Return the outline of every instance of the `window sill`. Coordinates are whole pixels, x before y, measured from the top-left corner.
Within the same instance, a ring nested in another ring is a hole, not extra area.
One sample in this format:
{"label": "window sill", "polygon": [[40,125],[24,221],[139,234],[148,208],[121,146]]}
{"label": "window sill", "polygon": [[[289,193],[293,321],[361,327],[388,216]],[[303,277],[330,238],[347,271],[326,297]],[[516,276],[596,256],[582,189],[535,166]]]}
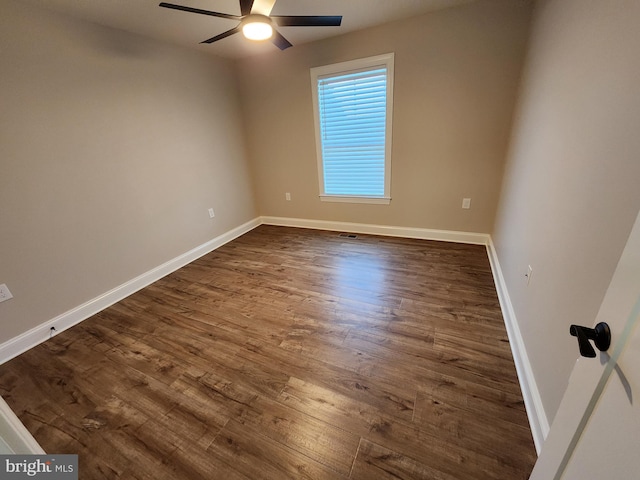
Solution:
{"label": "window sill", "polygon": [[324,202],[352,203],[371,204],[383,204],[387,205],[390,204],[391,198],[389,197],[374,197],[352,196],[324,195],[320,195],[320,200]]}

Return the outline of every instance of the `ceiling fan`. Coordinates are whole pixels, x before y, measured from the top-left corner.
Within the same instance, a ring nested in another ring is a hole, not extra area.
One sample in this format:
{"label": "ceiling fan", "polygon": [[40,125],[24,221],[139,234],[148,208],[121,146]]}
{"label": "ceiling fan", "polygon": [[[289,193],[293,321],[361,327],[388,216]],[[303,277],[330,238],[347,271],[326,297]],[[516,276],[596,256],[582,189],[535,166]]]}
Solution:
{"label": "ceiling fan", "polygon": [[293,45],[275,29],[272,25],[285,26],[341,26],[342,16],[288,16],[270,15],[276,0],[239,0],[241,16],[211,11],[163,2],[158,6],[166,8],[239,21],[236,27],[201,42],[209,44],[225,38],[241,31],[245,37],[254,40],[265,40],[270,38],[273,44],[283,50]]}

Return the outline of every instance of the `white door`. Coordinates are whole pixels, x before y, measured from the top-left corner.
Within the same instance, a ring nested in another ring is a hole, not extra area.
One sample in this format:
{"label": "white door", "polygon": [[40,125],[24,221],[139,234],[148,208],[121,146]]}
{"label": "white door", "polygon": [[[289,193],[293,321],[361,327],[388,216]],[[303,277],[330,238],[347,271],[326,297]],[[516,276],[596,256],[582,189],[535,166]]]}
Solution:
{"label": "white door", "polygon": [[[584,325],[591,327],[602,321],[607,322],[611,329],[611,346],[607,352],[600,353],[594,358],[579,358],[570,377],[569,384],[532,474],[529,480],[575,480],[608,479],[623,480],[640,479],[640,223],[639,214],[595,321],[586,318]],[[575,349],[578,356],[578,345],[576,340]]]}

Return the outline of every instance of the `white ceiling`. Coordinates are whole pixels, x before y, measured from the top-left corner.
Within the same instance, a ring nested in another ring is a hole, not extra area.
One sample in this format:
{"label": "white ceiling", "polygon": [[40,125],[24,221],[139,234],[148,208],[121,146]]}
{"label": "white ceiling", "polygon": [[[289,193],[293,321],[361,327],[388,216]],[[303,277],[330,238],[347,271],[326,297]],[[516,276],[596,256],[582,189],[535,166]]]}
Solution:
{"label": "white ceiling", "polygon": [[[277,50],[271,42],[252,42],[237,34],[209,45],[200,45],[200,42],[237,26],[236,21],[158,7],[160,0],[21,0],[27,3],[99,24],[139,34],[171,43],[193,48],[222,57],[237,58]],[[279,31],[294,45],[305,43],[384,23],[470,2],[474,0],[277,0],[272,15],[343,15],[341,27],[278,27]],[[240,15],[239,0],[166,0],[170,3],[236,15]]]}

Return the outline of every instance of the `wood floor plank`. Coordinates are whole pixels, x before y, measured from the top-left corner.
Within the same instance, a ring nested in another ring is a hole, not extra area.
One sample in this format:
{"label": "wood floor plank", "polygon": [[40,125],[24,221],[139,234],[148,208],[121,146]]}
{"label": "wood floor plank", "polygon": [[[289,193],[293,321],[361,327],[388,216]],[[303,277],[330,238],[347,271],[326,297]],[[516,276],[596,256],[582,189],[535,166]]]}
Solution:
{"label": "wood floor plank", "polygon": [[226,462],[235,466],[237,470],[252,479],[288,479],[295,480],[302,479],[315,480],[344,479],[349,478],[335,471],[328,468],[290,448],[261,435],[259,431],[231,420],[209,448],[208,452],[215,452]]}
{"label": "wood floor plank", "polygon": [[[192,480],[210,480],[214,479],[233,480],[252,480],[252,478],[245,475],[238,470],[234,465],[230,465],[224,462],[221,456],[217,455],[206,449],[193,448],[175,450],[169,459],[170,463],[179,465],[181,470],[184,474],[181,478]],[[148,480],[156,480],[157,477],[148,477]],[[137,473],[137,469],[132,469],[130,473]],[[174,480],[177,477],[168,477]],[[128,478],[126,475],[122,478]]]}
{"label": "wood floor plank", "polygon": [[358,447],[359,437],[341,428],[337,427],[275,401],[265,398],[261,398],[250,407],[244,410],[241,416],[235,419],[239,423],[250,426],[276,442],[287,446],[343,475],[348,476]]}
{"label": "wood floor plank", "polygon": [[425,423],[421,425],[397,420],[374,407],[365,407],[361,404],[327,389],[292,378],[281,395],[282,401],[291,407],[317,417],[325,422],[337,425],[360,436],[398,452],[403,452],[414,458],[429,458],[427,465],[444,473],[459,474],[463,478],[496,478],[526,478],[518,476],[520,465],[514,467],[490,450],[484,449],[481,443],[470,443],[465,437],[462,442],[458,436],[445,435],[446,430],[434,423]]}
{"label": "wood floor plank", "polygon": [[384,410],[393,416],[401,418],[412,418],[415,393],[411,388],[407,391],[406,384],[389,378],[374,378],[359,374],[353,369],[345,369],[320,360],[298,355],[296,364],[291,362],[290,353],[280,348],[261,345],[254,345],[252,350],[238,353],[239,355],[265,362],[269,359],[273,362],[278,362],[279,367],[291,373],[291,375],[307,381],[316,382],[336,392],[369,405],[374,405]]}
{"label": "wood floor plank", "polygon": [[79,453],[82,480],[126,478],[135,480],[188,479],[358,479],[515,480],[527,478],[535,460],[535,451],[485,248],[481,246],[365,235],[345,239],[336,233],[263,225],[189,264],[0,367],[0,392],[45,450],[52,453]]}
{"label": "wood floor plank", "polygon": [[425,465],[418,461],[364,439],[360,445],[351,476],[352,480],[456,480],[460,477],[447,474]]}
{"label": "wood floor plank", "polygon": [[[418,393],[414,421],[417,425],[436,430],[441,437],[451,443],[462,445],[471,450],[486,452],[490,452],[503,462],[518,469],[524,469],[535,459],[532,451],[529,455],[523,455],[523,451],[527,451],[531,441],[531,434],[527,427],[512,424],[505,420],[482,412],[473,412],[447,404],[436,398]],[[496,435],[496,429],[501,433]]]}

